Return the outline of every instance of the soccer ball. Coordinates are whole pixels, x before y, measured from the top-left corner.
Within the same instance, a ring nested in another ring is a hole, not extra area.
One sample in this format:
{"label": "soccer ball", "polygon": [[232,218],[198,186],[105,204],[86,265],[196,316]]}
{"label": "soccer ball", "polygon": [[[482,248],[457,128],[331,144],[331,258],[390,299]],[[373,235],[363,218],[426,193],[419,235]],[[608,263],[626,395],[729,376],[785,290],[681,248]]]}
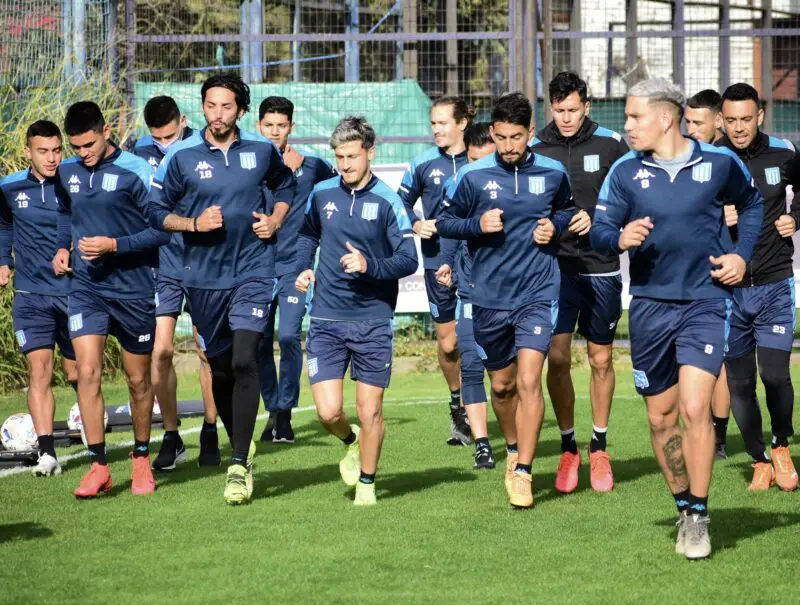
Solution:
{"label": "soccer ball", "polygon": [[[67,422],[68,428],[71,430],[80,430],[81,435],[81,439],[84,445],[88,447],[88,443],[86,438],[80,413],[79,404],[76,402],[69,411]],[[108,424],[108,414],[107,410],[104,410],[104,428],[106,428]]]}
{"label": "soccer ball", "polygon": [[36,449],[38,442],[31,415],[26,413],[18,413],[7,418],[0,428],[0,441],[6,450],[15,451],[30,451]]}

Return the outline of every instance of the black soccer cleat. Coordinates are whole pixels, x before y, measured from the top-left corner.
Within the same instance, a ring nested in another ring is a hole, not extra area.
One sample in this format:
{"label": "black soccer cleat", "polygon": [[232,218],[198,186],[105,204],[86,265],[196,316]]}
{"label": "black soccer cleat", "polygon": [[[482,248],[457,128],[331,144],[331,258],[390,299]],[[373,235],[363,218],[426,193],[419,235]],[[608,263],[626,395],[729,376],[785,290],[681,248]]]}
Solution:
{"label": "black soccer cleat", "polygon": [[724,460],[728,459],[728,456],[726,448],[726,444],[721,442],[717,442],[715,450],[715,460]]}
{"label": "black soccer cleat", "polygon": [[215,430],[209,430],[205,431],[201,431],[200,438],[200,451],[197,464],[201,467],[219,467],[221,463],[221,456],[218,441],[218,432]]}
{"label": "black soccer cleat", "polygon": [[446,441],[450,445],[457,446],[461,445],[466,446],[472,444],[471,429],[464,407],[460,407],[455,409],[451,408],[451,438]]}
{"label": "black soccer cleat", "polygon": [[493,456],[491,446],[487,446],[482,444],[479,444],[476,449],[475,454],[475,458],[474,469],[478,470],[481,469],[494,469],[496,464]]}
{"label": "black soccer cleat", "polygon": [[295,437],[291,422],[291,410],[287,411],[281,411],[277,412],[274,431],[273,434],[273,443],[295,443]]}
{"label": "black soccer cleat", "polygon": [[275,425],[277,416],[277,412],[269,412],[269,416],[267,424],[265,428],[260,437],[260,441],[264,443],[269,443],[273,442],[275,433]]}
{"label": "black soccer cleat", "polygon": [[165,434],[158,455],[152,465],[153,469],[157,471],[164,471],[173,470],[182,462],[186,459],[187,453],[180,435],[176,436]]}

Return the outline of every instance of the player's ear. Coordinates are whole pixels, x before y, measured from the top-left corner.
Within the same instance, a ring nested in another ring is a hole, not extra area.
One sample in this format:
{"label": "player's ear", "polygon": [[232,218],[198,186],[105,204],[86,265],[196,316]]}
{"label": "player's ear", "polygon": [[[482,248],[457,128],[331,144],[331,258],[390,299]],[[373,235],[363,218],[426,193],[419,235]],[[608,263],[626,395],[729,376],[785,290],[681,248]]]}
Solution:
{"label": "player's ear", "polygon": [[714,120],[714,125],[715,129],[720,130],[724,130],[724,121],[721,112],[717,112],[715,115]]}
{"label": "player's ear", "polygon": [[102,130],[102,134],[103,138],[107,141],[109,141],[111,137],[111,129],[109,125],[105,123]]}
{"label": "player's ear", "polygon": [[179,123],[179,129],[182,130],[186,127],[187,123],[187,119],[185,115],[181,115],[181,117]]}
{"label": "player's ear", "polygon": [[32,157],[31,151],[29,146],[26,143],[23,150],[26,157],[30,160]]}
{"label": "player's ear", "polygon": [[757,118],[757,123],[759,127],[763,126],[765,112],[763,107],[760,107],[758,111]]}
{"label": "player's ear", "polygon": [[373,161],[376,156],[376,146],[372,146],[367,152],[367,156],[369,161]]}
{"label": "player's ear", "polygon": [[291,122],[289,133],[290,134],[292,134],[294,132],[295,128],[295,122]]}
{"label": "player's ear", "polygon": [[589,115],[591,107],[591,103],[588,99],[585,104],[585,114],[588,115]]}

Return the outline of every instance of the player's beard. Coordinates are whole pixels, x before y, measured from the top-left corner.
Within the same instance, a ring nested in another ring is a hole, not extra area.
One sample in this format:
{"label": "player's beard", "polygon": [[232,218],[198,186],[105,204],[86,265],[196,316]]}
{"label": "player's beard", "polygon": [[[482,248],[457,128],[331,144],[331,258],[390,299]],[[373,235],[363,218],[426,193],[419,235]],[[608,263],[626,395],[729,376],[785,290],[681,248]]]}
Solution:
{"label": "player's beard", "polygon": [[207,123],[209,129],[213,137],[219,140],[223,140],[227,138],[235,128],[236,122],[236,118],[234,118],[230,121],[220,120],[221,124],[219,127],[215,126],[215,121]]}

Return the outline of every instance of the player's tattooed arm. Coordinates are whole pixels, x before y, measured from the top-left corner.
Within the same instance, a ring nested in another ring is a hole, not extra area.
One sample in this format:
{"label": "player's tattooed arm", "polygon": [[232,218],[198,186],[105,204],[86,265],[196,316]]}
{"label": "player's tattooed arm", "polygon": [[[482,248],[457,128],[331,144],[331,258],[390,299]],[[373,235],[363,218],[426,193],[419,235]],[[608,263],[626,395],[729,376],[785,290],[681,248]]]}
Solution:
{"label": "player's tattooed arm", "polygon": [[214,205],[207,208],[197,217],[184,217],[174,214],[168,214],[163,221],[163,230],[168,231],[193,232],[209,232],[221,228],[224,223],[222,212],[220,206]]}
{"label": "player's tattooed arm", "polygon": [[164,220],[163,225],[164,230],[180,232],[193,231],[194,218],[183,217],[173,214],[168,214]]}
{"label": "player's tattooed arm", "polygon": [[688,475],[682,450],[682,436],[678,433],[669,438],[663,447],[663,451],[666,465],[672,476],[671,487],[681,491],[688,489],[689,485]]}

